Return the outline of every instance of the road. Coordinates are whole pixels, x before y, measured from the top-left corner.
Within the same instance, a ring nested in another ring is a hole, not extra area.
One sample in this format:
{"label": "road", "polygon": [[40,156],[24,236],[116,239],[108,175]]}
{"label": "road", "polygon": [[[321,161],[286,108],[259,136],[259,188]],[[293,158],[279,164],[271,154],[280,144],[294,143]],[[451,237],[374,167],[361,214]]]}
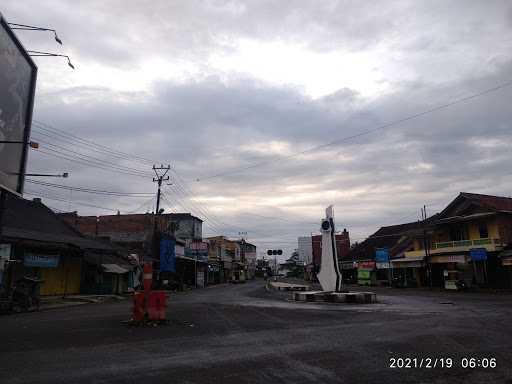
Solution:
{"label": "road", "polygon": [[[287,301],[283,293],[265,292],[262,280],[241,285],[224,285],[173,295],[169,307],[170,325],[142,328],[129,327],[120,323],[129,317],[130,302],[85,305],[57,310],[0,317],[0,383],[277,383],[512,383],[512,295],[473,294],[383,289],[377,290],[380,304],[364,305],[295,303]],[[390,358],[453,358],[453,368],[390,368]],[[463,357],[496,358],[497,368],[460,368]]]}

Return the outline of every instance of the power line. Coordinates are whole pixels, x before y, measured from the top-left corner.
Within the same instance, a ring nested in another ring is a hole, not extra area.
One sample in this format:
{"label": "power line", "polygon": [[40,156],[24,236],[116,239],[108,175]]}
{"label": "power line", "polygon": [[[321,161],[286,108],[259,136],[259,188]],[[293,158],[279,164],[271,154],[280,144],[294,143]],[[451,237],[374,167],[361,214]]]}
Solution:
{"label": "power line", "polygon": [[96,208],[110,211],[117,212],[117,210],[111,208],[103,207],[91,204],[80,202],[72,201],[74,202],[69,202],[68,200],[61,198],[53,197],[43,194],[35,192],[24,192],[24,194],[30,195],[32,196],[41,197],[52,200],[68,203],[70,203],[74,205],[80,205],[88,207]]}
{"label": "power line", "polygon": [[124,156],[142,161],[148,164],[159,163],[154,160],[151,160],[143,157],[131,154],[121,151],[115,149],[95,142],[87,139],[84,139],[78,136],[74,135],[62,130],[43,122],[36,120],[33,121],[41,127],[39,127],[50,131],[54,131],[61,135],[69,137],[79,141],[96,147],[102,149],[106,150],[112,153],[115,153],[121,156]]}
{"label": "power line", "polygon": [[79,164],[99,169],[110,172],[126,174],[127,175],[135,176],[143,178],[148,178],[151,176],[145,176],[141,174],[130,172],[125,171],[117,169],[117,170],[111,167],[101,166],[101,165],[88,162],[86,160],[82,160],[75,157],[69,156],[60,152],[49,149],[46,151],[38,148],[37,153],[40,153],[62,159]]}
{"label": "power line", "polygon": [[[102,164],[109,164],[114,168],[121,170],[137,173],[144,175],[146,175],[146,172],[142,170],[130,167],[125,166],[102,159],[80,152],[72,150],[56,144],[51,143],[43,139],[36,137],[35,140],[50,146],[64,151],[70,153],[65,155],[85,160],[86,161],[92,161],[96,163]],[[63,153],[56,150],[52,150],[56,152]]]}
{"label": "power line", "polygon": [[301,151],[282,157],[275,157],[271,159],[255,163],[245,167],[236,168],[231,170],[195,179],[196,182],[217,178],[237,173],[271,163],[274,164],[278,160],[281,162],[298,156],[313,151],[342,143],[348,141],[400,124],[450,107],[482,96],[491,93],[501,90],[512,85],[512,79],[496,86],[484,90],[465,97],[459,98],[415,114],[410,115],[361,132],[322,144],[311,147],[305,150]]}
{"label": "power line", "polygon": [[94,189],[84,187],[66,186],[66,185],[50,183],[38,180],[26,179],[25,182],[29,183],[49,187],[61,189],[81,192],[102,195],[114,196],[133,197],[144,197],[149,196],[154,194],[148,193],[124,192],[118,192]]}

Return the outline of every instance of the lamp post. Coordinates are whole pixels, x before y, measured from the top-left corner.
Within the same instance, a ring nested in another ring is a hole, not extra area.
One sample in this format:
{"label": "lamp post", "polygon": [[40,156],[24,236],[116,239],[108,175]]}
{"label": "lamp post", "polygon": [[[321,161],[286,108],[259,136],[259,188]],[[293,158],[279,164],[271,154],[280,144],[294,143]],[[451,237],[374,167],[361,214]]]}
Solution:
{"label": "lamp post", "polygon": [[25,173],[24,177],[25,176],[34,177],[58,177],[67,178],[69,177],[69,173],[67,172],[65,172],[61,174],[48,174],[30,173]]}
{"label": "lamp post", "polygon": [[69,66],[73,69],[75,69],[74,65],[72,64],[68,55],[59,54],[47,52],[27,50],[27,53],[32,57],[62,57],[67,58],[68,62],[68,66]]}
{"label": "lamp post", "polygon": [[49,31],[54,33],[54,37],[55,41],[61,45],[63,44],[61,40],[58,36],[55,29],[40,27],[22,24],[12,23],[8,23],[12,30],[16,30],[37,31]]}

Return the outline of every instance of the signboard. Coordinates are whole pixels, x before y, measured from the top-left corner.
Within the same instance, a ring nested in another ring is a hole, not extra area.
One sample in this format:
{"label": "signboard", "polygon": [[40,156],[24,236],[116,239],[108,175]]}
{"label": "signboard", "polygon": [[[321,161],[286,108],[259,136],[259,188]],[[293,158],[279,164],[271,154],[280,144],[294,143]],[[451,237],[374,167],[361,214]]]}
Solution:
{"label": "signboard", "polygon": [[175,244],[176,244],[174,239],[162,239],[160,242],[160,272],[176,272],[176,265]]}
{"label": "signboard", "polygon": [[197,259],[198,260],[207,260],[208,256],[208,244],[207,242],[199,241],[187,241],[185,249],[185,256]]}
{"label": "signboard", "polygon": [[343,270],[348,270],[357,268],[357,262],[343,262],[342,265],[341,264]]}
{"label": "signboard", "polygon": [[11,244],[0,244],[0,260],[9,260],[11,255]]}
{"label": "signboard", "polygon": [[28,145],[16,143],[1,143],[3,141],[11,141],[27,143],[29,139],[36,79],[37,68],[8,25],[5,19],[0,15],[0,187],[18,193],[22,193],[24,180],[23,176],[26,166]]}
{"label": "signboard", "polygon": [[359,262],[358,264],[358,268],[360,269],[364,269],[373,270],[375,267],[375,262],[373,261],[367,261],[363,262]]}
{"label": "signboard", "polygon": [[464,255],[444,255],[442,256],[432,256],[429,261],[431,263],[465,263],[466,259]]}
{"label": "signboard", "polygon": [[370,276],[371,272],[370,270],[363,270],[359,269],[358,272],[358,276],[357,274],[358,279],[365,280],[366,280],[370,279],[371,275]]}
{"label": "signboard", "polygon": [[377,262],[376,265],[376,269],[389,269],[390,267],[390,262]]}
{"label": "signboard", "polygon": [[378,263],[382,263],[386,262],[386,264],[389,260],[389,250],[386,248],[377,248],[375,252],[375,261]]}
{"label": "signboard", "polygon": [[487,250],[484,248],[473,248],[475,249],[470,249],[470,254],[471,260],[476,261],[483,261],[487,260]]}
{"label": "signboard", "polygon": [[177,244],[175,246],[175,253],[176,257],[184,257],[185,255],[185,247],[181,245]]}
{"label": "signboard", "polygon": [[58,266],[60,257],[59,255],[39,254],[32,253],[28,252],[25,252],[24,257],[24,265],[27,267],[53,268],[55,268]]}

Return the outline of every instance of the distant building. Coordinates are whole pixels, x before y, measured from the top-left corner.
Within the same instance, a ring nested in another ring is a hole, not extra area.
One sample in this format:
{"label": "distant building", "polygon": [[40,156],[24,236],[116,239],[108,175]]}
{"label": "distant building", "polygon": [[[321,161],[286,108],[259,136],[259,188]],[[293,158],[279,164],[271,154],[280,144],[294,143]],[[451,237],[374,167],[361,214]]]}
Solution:
{"label": "distant building", "polygon": [[255,279],[256,267],[257,247],[254,245],[244,240],[242,240],[237,242],[240,246],[241,254],[241,260],[244,265],[245,263],[246,271],[246,279]]}
{"label": "distant building", "polygon": [[142,214],[125,214],[94,216],[80,216],[75,211],[58,215],[82,233],[100,238],[105,238],[116,244],[121,245],[133,253],[138,254],[140,259],[149,258],[158,261],[160,249],[159,241],[152,241],[156,229],[159,236],[176,239],[175,250],[176,265],[173,277],[169,279],[181,289],[184,285],[203,286],[207,283],[208,251],[208,244],[202,241],[202,220],[188,213],[174,213],[155,215],[150,213]]}
{"label": "distant building", "polygon": [[[350,240],[348,231],[344,228],[343,232],[339,232],[335,234],[337,251],[338,261],[343,262],[349,260],[347,259],[350,249]],[[322,253],[321,245],[322,235],[312,235],[312,261],[314,265],[320,267],[321,261],[321,251]]]}
{"label": "distant building", "polygon": [[[306,279],[316,279],[316,275],[320,270],[321,265],[322,241],[322,235],[314,235],[311,237],[312,249],[312,258],[311,262],[306,265],[305,276]],[[350,240],[349,233],[345,228],[342,232],[335,233],[338,262],[341,264],[349,260],[348,255],[350,251]]]}
{"label": "distant building", "polygon": [[312,243],[312,239],[311,236],[306,236],[302,237],[298,237],[298,262],[304,264],[302,265],[306,265],[312,263],[313,257]]}
{"label": "distant building", "polygon": [[[142,214],[125,214],[94,216],[80,216],[75,212],[58,214],[60,217],[84,234],[110,239],[114,243],[120,244],[133,251],[143,254],[149,251],[148,247],[154,232],[155,224],[155,215],[150,213]],[[202,220],[188,213],[171,213],[169,214],[162,214],[157,216],[158,221],[157,228],[160,232],[171,235],[183,240],[188,240],[193,242],[202,240]]]}

